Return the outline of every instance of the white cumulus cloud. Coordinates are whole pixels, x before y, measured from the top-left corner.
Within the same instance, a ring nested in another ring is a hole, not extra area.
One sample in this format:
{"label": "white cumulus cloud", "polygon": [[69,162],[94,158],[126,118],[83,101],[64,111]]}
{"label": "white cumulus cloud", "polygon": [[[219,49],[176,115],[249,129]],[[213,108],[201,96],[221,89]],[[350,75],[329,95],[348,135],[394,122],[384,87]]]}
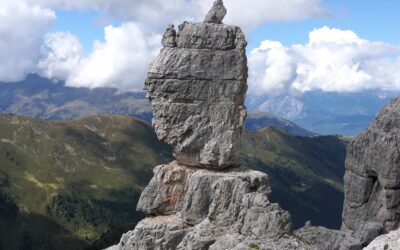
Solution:
{"label": "white cumulus cloud", "polygon": [[46,77],[51,79],[53,78],[61,80],[67,79],[73,71],[79,68],[82,59],[84,55],[83,48],[78,38],[70,33],[59,32],[55,33],[50,33],[45,36],[45,40],[43,45],[41,49],[41,58],[38,65],[41,71],[41,74]]}
{"label": "white cumulus cloud", "polygon": [[147,70],[150,63],[159,51],[161,36],[153,34],[147,34],[140,29],[135,23],[127,22],[119,27],[109,26],[105,27],[105,43],[95,42],[94,50],[89,57],[83,59],[78,67],[67,79],[67,84],[71,86],[78,86],[101,87],[107,86],[118,87],[122,89],[137,90],[143,89],[143,85]]}
{"label": "white cumulus cloud", "polygon": [[164,28],[167,24],[189,18],[196,18],[202,10],[200,3],[200,0],[194,0],[190,1],[184,0],[112,0],[114,1],[106,0],[25,0],[30,2],[34,2],[43,6],[59,10],[92,10],[97,11],[101,14],[124,21],[129,21],[134,22],[148,29],[159,29]]}
{"label": "white cumulus cloud", "polygon": [[[215,0],[119,0],[110,1],[108,0],[26,0],[28,1],[38,3],[44,6],[59,9],[85,9],[98,10],[112,17],[124,20],[140,23],[148,27],[165,27],[165,24],[180,22],[184,20],[190,20],[199,21],[203,19]],[[268,21],[289,21],[302,19],[329,14],[323,5],[321,0],[270,0],[266,1],[262,0],[225,0],[224,2],[228,10],[228,14],[225,21],[227,23],[239,25],[245,29],[250,29]]]}
{"label": "white cumulus cloud", "polygon": [[253,0],[225,0],[225,4],[228,10],[228,13],[225,22],[238,25],[246,30],[250,30],[266,22],[275,21],[290,21],[310,18],[313,17],[328,15],[329,13],[320,0]]}
{"label": "white cumulus cloud", "polygon": [[274,94],[284,92],[305,92],[315,90],[320,90],[328,92],[354,92],[373,89],[377,89],[385,91],[400,90],[400,75],[398,69],[400,65],[400,47],[381,42],[369,41],[361,38],[352,31],[324,27],[310,32],[308,43],[285,47],[279,43],[271,41],[265,41],[250,53],[249,61],[250,69],[250,91],[254,94]]}
{"label": "white cumulus cloud", "polygon": [[[161,35],[169,23],[178,24],[184,20],[201,21],[211,7],[214,0],[117,0],[113,1],[103,0],[3,0],[0,5],[0,58],[4,62],[0,67],[0,80],[7,81],[14,81],[22,79],[26,73],[37,72],[47,77],[65,80],[68,85],[94,87],[109,86],[118,87],[122,89],[141,89],[143,85],[149,63],[153,60],[160,48]],[[251,0],[246,1],[238,0],[224,0],[229,12],[225,22],[238,25],[247,30],[253,29],[259,25],[269,21],[284,21],[301,19],[327,14],[321,0],[271,0],[267,1]],[[51,24],[55,19],[55,10],[96,10],[106,17],[123,21],[120,26],[105,26],[104,42],[94,41],[93,50],[85,54],[78,38],[69,32],[47,33]],[[273,77],[283,85],[289,80],[276,73],[283,65],[291,64],[290,56],[282,57],[287,52],[285,48],[281,48],[281,52],[271,53],[268,67],[267,78]],[[292,75],[291,70],[287,70],[287,75]]]}
{"label": "white cumulus cloud", "polygon": [[40,48],[43,41],[43,37],[55,18],[55,14],[52,10],[35,5],[28,5],[25,1],[19,0],[2,0],[0,4],[0,81],[15,81],[22,80],[27,73],[34,72],[37,66],[37,62],[40,55]]}
{"label": "white cumulus cloud", "polygon": [[295,78],[296,73],[295,62],[293,57],[289,49],[284,47],[280,42],[271,41],[263,41],[259,48],[252,50],[249,60],[252,66],[249,69],[249,74],[253,80],[258,83],[258,87],[257,92],[261,91],[262,92],[267,91],[272,92],[275,94],[281,94],[281,93],[289,90],[290,84]]}

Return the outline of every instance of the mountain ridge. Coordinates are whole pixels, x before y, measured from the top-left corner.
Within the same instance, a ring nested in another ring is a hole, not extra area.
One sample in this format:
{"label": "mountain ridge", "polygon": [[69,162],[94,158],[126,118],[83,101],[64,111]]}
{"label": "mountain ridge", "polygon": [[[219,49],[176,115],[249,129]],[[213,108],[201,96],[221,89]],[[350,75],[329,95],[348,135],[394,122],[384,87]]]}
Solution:
{"label": "mountain ridge", "polygon": [[279,117],[272,114],[268,113],[253,111],[254,112],[249,112],[245,122],[245,128],[247,131],[254,132],[265,128],[269,126],[274,126],[292,135],[308,137],[317,136],[317,134],[309,131],[288,120]]}
{"label": "mountain ridge", "polygon": [[352,136],[356,135],[369,126],[378,111],[388,102],[399,93],[377,93],[374,91],[368,91],[361,93],[333,93],[318,91],[313,91],[296,95],[294,94],[288,94],[275,96],[261,95],[262,96],[250,95],[245,104],[251,109],[274,114],[285,119],[292,121],[300,126],[316,133],[325,135],[330,134],[342,134],[348,136]]}
{"label": "mountain ridge", "polygon": [[[72,120],[95,115],[122,115],[136,117],[150,122],[152,118],[152,109],[147,99],[144,92],[122,92],[114,88],[97,88],[93,89],[85,88],[77,88],[65,86],[63,82],[55,82],[51,80],[34,75],[30,75],[23,81],[15,83],[0,83],[0,113],[9,113],[34,117],[51,120]],[[247,130],[253,131],[269,125],[274,125],[290,133],[303,136],[313,136],[317,134],[308,131],[289,121],[271,114],[258,112],[249,112],[245,125]]]}
{"label": "mountain ridge", "polygon": [[[60,242],[54,240],[64,234],[72,249],[83,249],[96,239],[94,249],[105,247],[121,236],[119,234],[133,227],[135,222],[141,215],[134,211],[139,194],[152,175],[152,164],[156,165],[171,160],[171,150],[163,144],[158,142],[153,130],[146,122],[130,117],[114,116],[97,116],[71,121],[50,121],[12,115],[0,115],[0,201],[0,215],[8,215],[0,219],[16,226],[13,231],[17,236],[13,243],[20,242],[24,236],[26,244],[40,245],[43,240],[43,223],[54,228],[53,240],[46,239],[49,245],[38,249],[48,249]],[[324,203],[314,202],[320,198],[329,194],[338,204],[342,191],[334,184],[324,181],[328,179],[332,183],[340,182],[340,171],[335,174],[325,174],[323,178],[316,178],[313,168],[319,164],[323,169],[327,163],[315,163],[317,158],[309,153],[315,151],[323,155],[327,152],[316,150],[311,147],[313,141],[326,140],[320,148],[328,148],[332,145],[339,146],[341,154],[345,154],[343,142],[335,137],[323,137],[308,138],[289,135],[278,129],[269,127],[260,131],[245,133],[243,141],[242,164],[270,174],[273,186],[272,201],[280,203],[293,213],[296,228],[301,226],[310,218],[314,223],[337,227],[340,222],[341,206],[332,206],[330,210],[324,210]],[[132,219],[123,219],[131,225],[124,223],[118,227],[119,219],[108,225],[107,219],[113,217],[119,214],[116,218],[127,216]],[[40,231],[35,233],[20,226],[28,222]],[[297,158],[300,145],[303,150],[308,148],[306,158]],[[28,211],[33,216],[26,219],[14,219],[10,221],[9,217],[26,218],[22,211]],[[116,191],[111,193],[106,190],[108,185],[115,186]],[[321,186],[326,187],[318,193],[312,193]],[[333,220],[324,222],[324,218],[329,215]],[[0,237],[1,244],[11,241]],[[342,162],[336,162],[336,167],[343,168]],[[288,197],[301,197],[291,202]],[[281,140],[266,140],[267,136]],[[76,224],[87,231],[77,230]],[[304,217],[294,211],[303,211]],[[75,179],[78,170],[80,180]],[[36,153],[32,153],[31,148],[35,148]],[[255,152],[251,157],[248,152]],[[123,185],[133,188],[125,189]],[[164,152],[162,155],[154,152]],[[71,161],[80,163],[74,165]],[[86,212],[90,209],[91,215]],[[118,181],[118,186],[113,182]],[[71,233],[66,233],[65,228]]]}
{"label": "mountain ridge", "polygon": [[31,74],[25,80],[14,83],[0,83],[0,112],[17,114],[52,120],[69,120],[96,115],[130,115],[147,120],[151,120],[151,109],[143,92],[122,92],[115,88],[96,88],[92,89],[86,88],[78,88],[65,86],[63,82],[55,82],[37,75]]}
{"label": "mountain ridge", "polygon": [[[0,163],[1,191],[6,198],[2,201],[5,218],[1,218],[9,221],[10,229],[15,237],[14,241],[9,240],[4,233],[0,235],[0,242],[3,249],[15,249],[19,248],[10,246],[19,242],[30,242],[39,249],[54,249],[65,243],[70,245],[70,249],[82,249],[109,229],[109,225],[133,224],[140,219],[142,215],[132,212],[145,181],[151,177],[151,165],[163,162],[171,157],[170,148],[159,142],[148,125],[142,121],[127,117],[90,117],[75,121],[65,122],[38,120],[33,118],[7,115],[0,115]],[[49,233],[44,229],[46,224],[55,229]],[[0,231],[7,230],[6,224],[1,222]],[[40,247],[40,242],[47,242],[45,246]],[[25,224],[31,225],[26,229]]]}

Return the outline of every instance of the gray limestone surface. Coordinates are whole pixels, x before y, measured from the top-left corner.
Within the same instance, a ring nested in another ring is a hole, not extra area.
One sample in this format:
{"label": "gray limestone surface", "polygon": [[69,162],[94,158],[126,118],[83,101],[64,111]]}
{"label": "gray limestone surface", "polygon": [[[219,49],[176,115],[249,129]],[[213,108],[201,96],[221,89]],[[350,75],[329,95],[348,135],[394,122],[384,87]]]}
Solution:
{"label": "gray limestone surface", "polygon": [[224,18],[227,13],[227,11],[224,5],[222,0],[216,0],[214,3],[213,7],[211,9],[208,13],[204,21],[206,23],[214,23],[218,24],[222,23],[222,22]]}
{"label": "gray limestone surface", "polygon": [[386,234],[382,235],[373,240],[368,246],[363,249],[364,250],[396,250],[400,249],[400,229],[389,232],[390,233]]}
{"label": "gray limestone surface", "polygon": [[[124,235],[118,245],[113,248],[121,250],[154,249],[230,249],[228,244],[237,243],[245,248],[231,248],[234,249],[250,249],[251,244],[283,246],[279,249],[305,249],[304,244],[294,237],[290,215],[276,204],[269,202],[268,197],[271,191],[267,175],[257,171],[253,171],[243,167],[234,168],[226,171],[216,171],[179,165],[176,161],[166,165],[159,166],[154,169],[155,174],[153,179],[143,192],[137,208],[150,216],[141,221],[134,230]],[[236,241],[226,241],[232,236]]]}
{"label": "gray limestone surface", "polygon": [[152,249],[156,250],[171,249],[169,250],[176,249],[179,244],[186,233],[186,227],[178,215],[174,215],[170,216],[165,216],[149,217],[139,222],[134,230],[130,231],[123,235],[118,245],[108,248],[111,250],[148,250]]}
{"label": "gray limestone surface", "polygon": [[340,231],[336,230],[331,230],[323,227],[307,226],[306,226],[296,231],[295,235],[307,245],[310,249],[321,250],[361,250],[362,246],[360,240],[355,237],[350,233]]}
{"label": "gray limestone surface", "polygon": [[[181,163],[192,166],[216,169],[221,169],[232,166],[238,166],[240,154],[240,140],[246,113],[244,102],[247,86],[247,60],[245,50],[247,44],[244,35],[239,27],[221,24],[217,22],[197,23],[184,22],[176,33],[173,26],[169,26],[163,37],[163,47],[160,53],[150,66],[145,86],[153,109],[153,124],[158,138],[173,146],[174,157]],[[220,14],[222,1],[216,1],[213,10],[216,17],[224,18]]]}
{"label": "gray limestone surface", "polygon": [[364,245],[368,243],[381,234],[386,233],[399,227],[400,217],[400,97],[395,99],[381,110],[368,129],[361,133],[348,147],[348,155],[346,160],[345,187],[345,197],[342,229],[346,231],[352,231],[361,240]]}

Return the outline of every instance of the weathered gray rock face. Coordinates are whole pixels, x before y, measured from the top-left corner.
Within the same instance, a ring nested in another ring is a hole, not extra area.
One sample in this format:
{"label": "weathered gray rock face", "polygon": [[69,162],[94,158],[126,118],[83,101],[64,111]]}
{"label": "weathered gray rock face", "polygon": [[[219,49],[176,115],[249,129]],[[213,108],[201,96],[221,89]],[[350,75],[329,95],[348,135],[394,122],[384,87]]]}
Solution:
{"label": "weathered gray rock face", "polygon": [[[166,165],[159,166],[154,169],[154,178],[144,191],[138,205],[138,209],[152,215],[139,223],[137,227],[123,236],[120,243],[112,249],[242,249],[250,249],[250,244],[256,244],[260,246],[280,246],[280,249],[304,249],[304,244],[294,237],[289,213],[281,209],[278,204],[272,204],[267,200],[271,190],[266,174],[241,167],[232,169],[228,171],[217,171],[183,166],[175,162]],[[237,248],[240,244],[241,248]]]}
{"label": "weathered gray rock face", "polygon": [[224,5],[222,0],[216,0],[214,3],[213,7],[211,9],[208,13],[204,21],[204,22],[209,23],[214,23],[218,24],[222,23],[222,21],[227,13],[227,11]]}
{"label": "weathered gray rock face", "polygon": [[245,50],[247,44],[243,34],[239,27],[219,24],[226,12],[221,1],[216,1],[207,23],[192,23],[186,22],[179,26],[179,30],[177,34],[172,26],[168,27],[162,42],[164,47],[159,55],[151,65],[145,85],[153,108],[153,125],[159,138],[165,142],[173,146],[175,158],[181,163],[188,165],[219,169],[239,164],[240,138],[246,113],[243,105],[247,86],[247,62]]}
{"label": "weathered gray rock face", "polygon": [[311,249],[326,250],[359,250],[363,248],[360,241],[350,233],[334,230],[326,229],[328,228],[309,226],[305,226],[295,232],[295,235],[302,241]]}
{"label": "weathered gray rock face", "polygon": [[[138,204],[138,210],[153,215],[161,215],[181,213],[184,223],[191,225],[198,224],[208,217],[218,224],[233,224],[232,220],[236,220],[239,216],[240,210],[246,194],[252,191],[256,191],[262,194],[264,198],[257,201],[261,204],[267,200],[267,195],[271,192],[269,183],[266,175],[260,172],[251,171],[243,167],[218,172],[209,170],[179,165],[176,161],[166,165],[157,166],[154,170],[154,176],[150,183],[143,192]],[[248,203],[253,203],[250,201],[246,201]]]}
{"label": "weathered gray rock face", "polygon": [[182,209],[185,196],[187,194],[189,178],[197,169],[178,165],[176,162],[169,163],[171,164],[158,166],[154,170],[154,176],[148,185],[142,193],[136,209],[150,215],[163,215],[174,214]]}
{"label": "weathered gray rock face", "polygon": [[175,25],[169,25],[167,29],[163,36],[162,41],[163,48],[164,47],[176,47],[176,32],[174,26]]}
{"label": "weathered gray rock face", "polygon": [[390,233],[383,235],[380,236],[374,240],[366,247],[362,250],[398,250],[400,247],[400,229],[397,230],[393,231],[390,232]]}
{"label": "weathered gray rock face", "polygon": [[348,154],[346,162],[345,187],[345,197],[342,229],[353,231],[355,236],[361,239],[364,245],[369,242],[382,233],[388,232],[399,227],[400,219],[400,97],[399,97],[383,108],[368,129],[359,135],[350,145],[348,149]]}
{"label": "weathered gray rock face", "polygon": [[114,249],[119,250],[134,250],[163,249],[176,249],[178,245],[182,240],[186,233],[185,225],[183,223],[179,215],[174,215],[170,216],[149,217],[139,222],[134,231],[130,231],[122,236],[120,243],[116,246],[109,248],[110,250]]}

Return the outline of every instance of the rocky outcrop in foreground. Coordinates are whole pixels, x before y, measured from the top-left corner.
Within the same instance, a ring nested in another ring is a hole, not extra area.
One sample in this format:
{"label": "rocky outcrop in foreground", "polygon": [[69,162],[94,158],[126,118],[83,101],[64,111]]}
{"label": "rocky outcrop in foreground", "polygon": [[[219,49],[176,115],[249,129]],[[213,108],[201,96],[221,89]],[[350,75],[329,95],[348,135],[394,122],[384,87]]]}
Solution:
{"label": "rocky outcrop in foreground", "polygon": [[183,166],[176,162],[156,167],[154,171],[155,176],[143,193],[138,205],[138,210],[142,211],[151,216],[139,223],[135,230],[124,235],[119,245],[120,249],[247,249],[250,245],[267,246],[274,243],[280,249],[299,249],[303,244],[294,237],[289,213],[281,209],[279,205],[270,203],[267,197],[271,191],[267,176],[261,172],[253,171],[243,167],[234,168],[224,171],[217,171]]}
{"label": "rocky outcrop in foreground", "polygon": [[[346,163],[346,171],[344,179],[345,187],[345,196],[342,228],[340,232],[318,227],[305,227],[297,231],[296,235],[304,240],[314,249],[361,249],[363,246],[365,250],[400,250],[400,235],[399,230],[390,232],[399,228],[400,222],[400,96],[392,101],[381,110],[367,130],[363,132],[349,145]],[[338,245],[337,238],[342,240],[339,248],[331,248]],[[326,243],[332,244],[329,248]],[[388,234],[377,237],[384,233]]]}
{"label": "rocky outcrop in foreground", "polygon": [[293,230],[290,214],[268,200],[271,190],[267,174],[247,169],[239,164],[240,139],[246,112],[243,105],[247,86],[247,64],[245,51],[246,41],[239,27],[221,24],[226,11],[221,0],[217,0],[204,21],[200,23],[182,23],[177,33],[173,26],[169,26],[162,40],[164,48],[150,67],[146,87],[154,112],[153,125],[159,138],[172,145],[176,161],[155,168],[153,178],[141,195],[137,208],[148,216],[133,230],[123,235],[119,244],[110,248],[116,250],[179,249],[183,250],[232,249],[328,250],[360,250],[363,244],[383,231],[397,226],[396,212],[399,201],[397,194],[399,175],[399,154],[397,137],[399,121],[398,104],[394,103],[381,112],[374,124],[352,144],[349,150],[350,157],[347,163],[346,186],[346,209],[344,213],[344,230],[339,231],[308,225],[297,231]]}
{"label": "rocky outcrop in foreground", "polygon": [[382,233],[386,233],[399,227],[400,216],[400,98],[397,98],[381,110],[369,128],[358,136],[349,146],[346,162],[345,187],[345,197],[342,230],[352,231],[362,242],[365,245]]}
{"label": "rocky outcrop in foreground", "polygon": [[395,231],[391,231],[390,233],[383,235],[380,236],[371,242],[364,250],[396,250],[400,249],[400,229],[399,229]]}

